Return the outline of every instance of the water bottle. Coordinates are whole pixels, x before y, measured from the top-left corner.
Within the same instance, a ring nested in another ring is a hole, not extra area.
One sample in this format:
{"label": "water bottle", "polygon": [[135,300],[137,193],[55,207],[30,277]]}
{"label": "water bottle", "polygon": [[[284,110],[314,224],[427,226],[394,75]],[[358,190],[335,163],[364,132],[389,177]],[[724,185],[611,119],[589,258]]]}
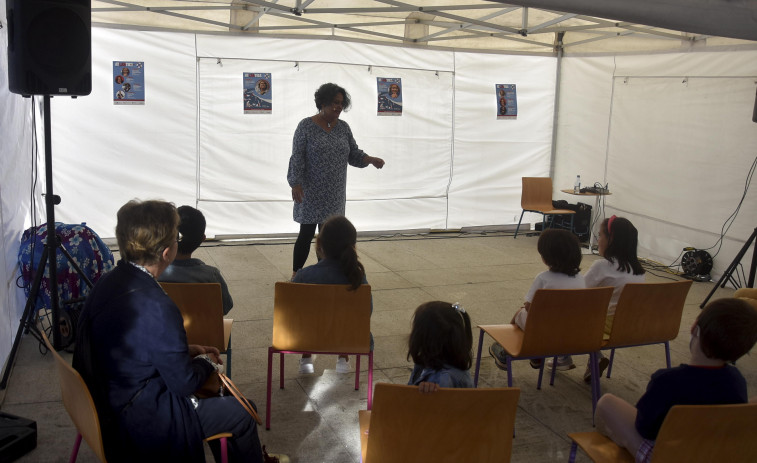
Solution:
{"label": "water bottle", "polygon": [[576,180],[574,186],[574,191],[573,189],[574,194],[579,194],[580,192],[580,187],[581,183],[580,179],[580,175],[577,175]]}

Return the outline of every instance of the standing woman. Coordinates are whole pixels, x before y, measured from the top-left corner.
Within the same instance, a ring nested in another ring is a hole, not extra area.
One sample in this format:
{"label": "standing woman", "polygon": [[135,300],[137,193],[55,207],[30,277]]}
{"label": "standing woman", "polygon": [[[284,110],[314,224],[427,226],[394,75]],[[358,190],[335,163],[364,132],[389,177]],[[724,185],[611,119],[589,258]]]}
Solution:
{"label": "standing woman", "polygon": [[348,124],[338,119],[343,110],[349,110],[351,103],[350,97],[344,88],[332,83],[325,83],[315,93],[315,104],[319,113],[304,119],[299,123],[294,135],[292,153],[289,164],[287,179],[292,191],[292,198],[294,202],[293,219],[300,224],[300,231],[293,252],[293,276],[305,263],[309,254],[312,239],[317,225],[319,229],[326,219],[333,215],[345,215],[347,165],[362,168],[370,164],[380,170],[384,165],[384,161],[380,158],[369,156],[359,149]]}

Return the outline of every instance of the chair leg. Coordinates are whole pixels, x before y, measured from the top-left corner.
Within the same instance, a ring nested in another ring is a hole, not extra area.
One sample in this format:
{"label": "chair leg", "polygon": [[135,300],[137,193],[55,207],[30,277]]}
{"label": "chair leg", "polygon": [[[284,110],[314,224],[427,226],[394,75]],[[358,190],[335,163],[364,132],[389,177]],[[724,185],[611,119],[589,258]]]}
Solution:
{"label": "chair leg", "polygon": [[592,394],[592,425],[595,426],[595,417],[596,407],[599,397],[601,393],[600,387],[599,370],[598,361],[596,352],[591,352],[589,358],[590,365],[592,376],[591,380]]}
{"label": "chair leg", "polygon": [[[557,356],[553,356],[553,368],[551,369],[550,386],[554,386],[554,381],[557,369],[556,367],[557,365]],[[546,358],[542,360],[542,364],[546,362]]]}
{"label": "chair leg", "polygon": [[280,357],[280,365],[279,369],[280,373],[280,389],[284,389],[284,378],[285,360],[284,355],[283,353],[279,353]]}
{"label": "chair leg", "polygon": [[356,360],[355,361],[355,390],[359,390],[359,384],[360,364],[360,358],[361,356],[359,354],[355,356]]}
{"label": "chair leg", "polygon": [[514,239],[517,238],[518,233],[522,220],[525,210],[523,210],[519,221],[514,235]]}
{"label": "chair leg", "polygon": [[369,357],[368,376],[368,382],[367,386],[368,390],[368,398],[367,409],[371,411],[372,405],[373,381],[373,351],[371,351],[368,356]]}
{"label": "chair leg", "polygon": [[671,368],[670,352],[669,347],[669,342],[667,341],[664,343],[665,347],[666,358],[667,368]]}
{"label": "chair leg", "polygon": [[226,437],[222,437],[221,439],[220,437],[221,457],[221,463],[228,463],[228,456],[227,439]]}
{"label": "chair leg", "polygon": [[541,360],[541,364],[539,370],[539,374],[537,384],[537,390],[540,390],[543,376],[544,365],[547,359],[543,358]]}
{"label": "chair leg", "polygon": [[571,217],[570,224],[570,231],[575,234],[574,223],[575,214],[571,214],[570,217]]}
{"label": "chair leg", "polygon": [[507,367],[508,383],[508,387],[512,387],[513,380],[512,379],[512,359],[510,355],[507,355]]}
{"label": "chair leg", "polygon": [[577,452],[577,442],[573,441],[571,446],[571,450],[569,458],[569,463],[575,463],[575,460]]}
{"label": "chair leg", "polygon": [[82,437],[81,433],[77,432],[77,434],[70,458],[69,463],[74,463],[77,459],[78,453],[82,439]]}
{"label": "chair leg", "polygon": [[606,378],[610,378],[614,360],[615,349],[611,349],[610,357]]}
{"label": "chair leg", "polygon": [[266,408],[266,430],[270,430],[270,417],[271,419],[270,410],[271,406],[272,384],[272,372],[273,352],[273,348],[269,346],[268,355],[268,360],[267,383]]}
{"label": "chair leg", "polygon": [[226,376],[230,378],[231,380],[231,375],[232,355],[231,340],[231,336],[230,336],[226,351]]}
{"label": "chair leg", "polygon": [[474,388],[477,387],[479,375],[480,365],[481,361],[482,347],[484,335],[484,330],[480,328],[480,334],[479,338],[477,356],[475,372],[474,379]]}

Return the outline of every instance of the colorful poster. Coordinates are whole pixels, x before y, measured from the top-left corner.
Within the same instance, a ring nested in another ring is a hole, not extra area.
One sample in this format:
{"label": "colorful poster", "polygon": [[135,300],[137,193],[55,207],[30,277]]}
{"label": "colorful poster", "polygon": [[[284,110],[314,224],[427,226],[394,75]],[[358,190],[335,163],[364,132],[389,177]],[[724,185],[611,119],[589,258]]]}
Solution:
{"label": "colorful poster", "polygon": [[377,77],[377,107],[379,116],[402,116],[402,89],[401,78],[385,78]]}
{"label": "colorful poster", "polygon": [[243,73],[243,108],[244,114],[272,114],[272,108],[271,73]]}
{"label": "colorful poster", "polygon": [[497,119],[513,119],[517,118],[517,101],[516,84],[495,84],[495,92],[497,112]]}
{"label": "colorful poster", "polygon": [[113,61],[113,99],[114,105],[145,105],[145,99],[144,62],[123,62]]}

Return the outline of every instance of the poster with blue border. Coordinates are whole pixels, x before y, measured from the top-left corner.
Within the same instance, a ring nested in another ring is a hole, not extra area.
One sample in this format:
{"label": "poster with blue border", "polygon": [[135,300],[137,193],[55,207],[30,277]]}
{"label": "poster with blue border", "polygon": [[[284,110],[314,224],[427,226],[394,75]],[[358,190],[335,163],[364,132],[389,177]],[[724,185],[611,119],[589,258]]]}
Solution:
{"label": "poster with blue border", "polygon": [[385,78],[377,77],[377,111],[379,116],[401,116],[403,107],[402,96],[402,87],[401,78]]}
{"label": "poster with blue border", "polygon": [[497,119],[516,119],[518,111],[517,104],[517,99],[516,84],[495,84],[495,93],[497,113]]}
{"label": "poster with blue border", "polygon": [[272,90],[271,73],[243,73],[243,108],[244,114],[272,114]]}
{"label": "poster with blue border", "polygon": [[145,99],[144,62],[131,62],[113,61],[113,99],[114,105],[145,105]]}

